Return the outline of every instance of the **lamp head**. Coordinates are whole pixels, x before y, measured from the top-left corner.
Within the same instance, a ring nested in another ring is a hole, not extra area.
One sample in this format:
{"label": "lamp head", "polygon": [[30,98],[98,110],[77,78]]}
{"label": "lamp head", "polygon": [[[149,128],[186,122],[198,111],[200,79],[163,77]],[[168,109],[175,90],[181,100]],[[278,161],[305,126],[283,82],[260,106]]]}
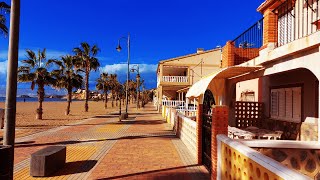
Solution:
{"label": "lamp head", "polygon": [[131,72],[134,72],[135,69],[131,69]]}
{"label": "lamp head", "polygon": [[118,46],[117,45],[116,49],[119,53],[122,49],[119,43]]}

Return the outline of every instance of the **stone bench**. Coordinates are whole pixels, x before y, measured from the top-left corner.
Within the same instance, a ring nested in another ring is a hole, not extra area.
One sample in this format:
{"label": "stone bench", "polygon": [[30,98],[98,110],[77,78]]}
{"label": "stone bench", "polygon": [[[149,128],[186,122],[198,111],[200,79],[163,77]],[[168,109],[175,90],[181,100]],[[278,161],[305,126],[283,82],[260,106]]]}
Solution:
{"label": "stone bench", "polygon": [[66,146],[50,146],[36,152],[31,155],[30,168],[30,175],[36,177],[45,177],[55,172],[64,166],[66,159]]}

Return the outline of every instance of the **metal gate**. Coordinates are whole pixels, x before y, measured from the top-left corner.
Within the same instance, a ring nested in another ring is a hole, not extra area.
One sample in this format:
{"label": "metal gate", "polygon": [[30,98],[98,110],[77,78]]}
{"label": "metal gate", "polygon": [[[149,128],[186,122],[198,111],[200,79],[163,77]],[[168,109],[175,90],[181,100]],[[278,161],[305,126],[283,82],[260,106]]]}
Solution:
{"label": "metal gate", "polygon": [[215,104],[214,96],[210,90],[206,90],[204,95],[203,108],[203,112],[202,117],[203,121],[202,128],[202,161],[205,167],[211,172],[211,145],[212,119],[212,105]]}

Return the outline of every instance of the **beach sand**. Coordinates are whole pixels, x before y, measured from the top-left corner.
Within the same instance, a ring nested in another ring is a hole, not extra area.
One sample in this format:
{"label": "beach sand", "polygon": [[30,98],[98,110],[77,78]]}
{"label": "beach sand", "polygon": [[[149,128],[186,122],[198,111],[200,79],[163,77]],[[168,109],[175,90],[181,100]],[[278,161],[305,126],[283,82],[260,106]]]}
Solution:
{"label": "beach sand", "polygon": [[[36,110],[38,106],[38,102],[17,102],[16,127],[16,137],[20,137],[53,128],[68,124],[75,123],[79,121],[84,119],[101,115],[105,115],[111,112],[119,112],[119,107],[115,106],[112,109],[111,104],[111,100],[108,104],[108,108],[106,110],[104,107],[104,102],[100,101],[89,101],[89,112],[84,112],[84,101],[76,101],[72,102],[71,107],[70,115],[65,115],[65,110],[68,103],[63,101],[61,102],[43,102],[43,120],[36,120]],[[5,104],[4,102],[0,102],[0,108],[4,108]],[[0,132],[0,140],[2,139],[3,133],[3,128]],[[124,106],[121,107],[124,109]]]}

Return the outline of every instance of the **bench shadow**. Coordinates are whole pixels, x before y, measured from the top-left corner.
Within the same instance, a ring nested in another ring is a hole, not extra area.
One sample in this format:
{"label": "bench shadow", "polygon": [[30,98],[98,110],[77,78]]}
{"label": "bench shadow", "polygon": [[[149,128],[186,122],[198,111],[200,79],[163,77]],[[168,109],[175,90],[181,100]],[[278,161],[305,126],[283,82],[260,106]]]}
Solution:
{"label": "bench shadow", "polygon": [[84,160],[86,161],[81,161],[67,162],[64,167],[49,177],[61,176],[66,175],[76,174],[79,173],[88,172],[97,164],[97,160]]}

